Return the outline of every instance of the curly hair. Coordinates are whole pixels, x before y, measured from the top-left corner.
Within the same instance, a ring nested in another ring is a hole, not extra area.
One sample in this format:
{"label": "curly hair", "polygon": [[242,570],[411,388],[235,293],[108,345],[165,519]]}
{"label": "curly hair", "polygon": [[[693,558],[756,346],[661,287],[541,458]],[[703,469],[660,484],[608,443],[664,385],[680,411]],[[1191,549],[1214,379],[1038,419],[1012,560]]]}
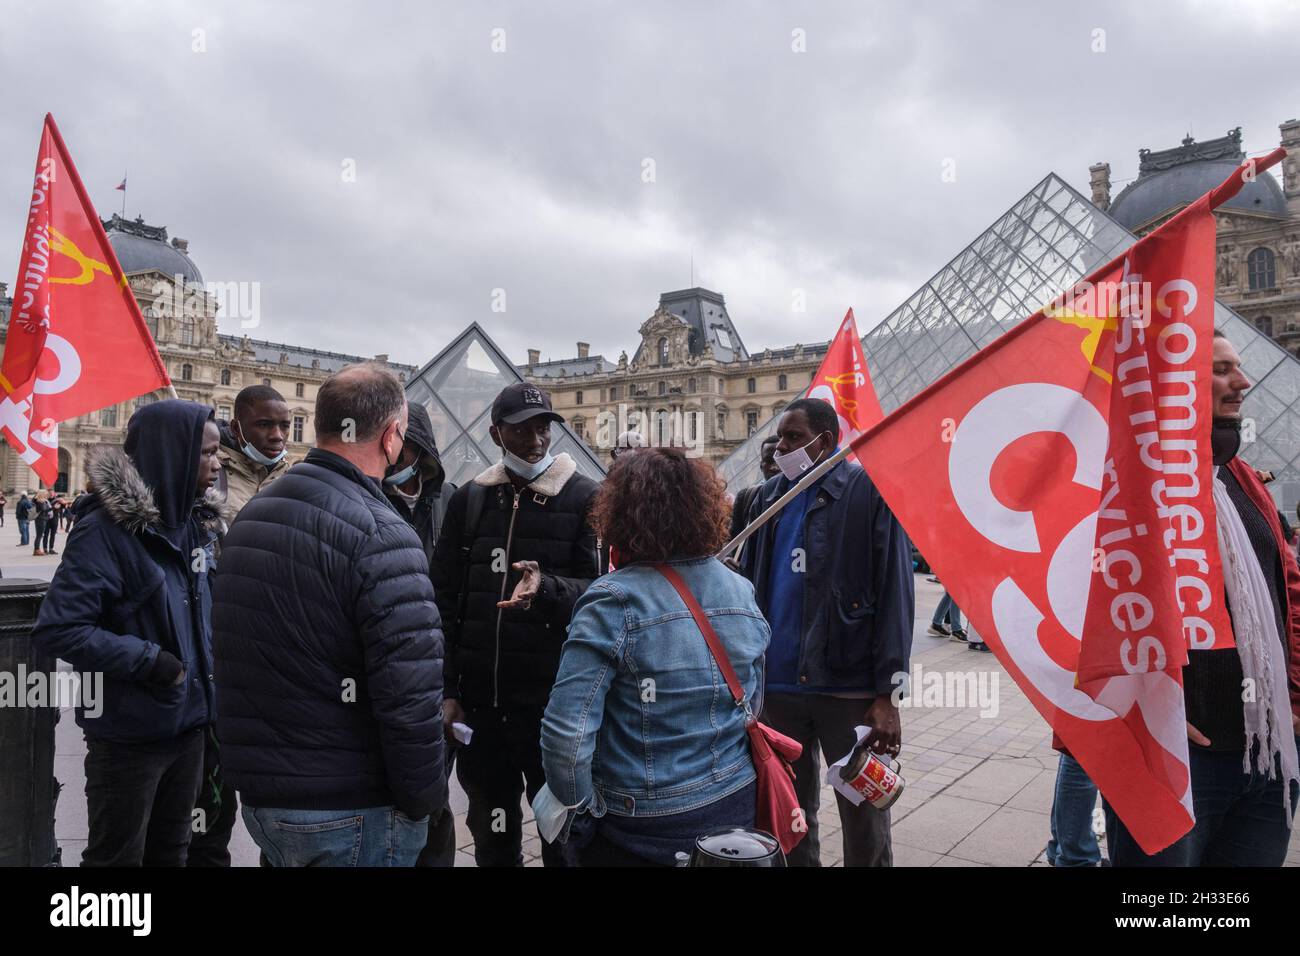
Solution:
{"label": "curly hair", "polygon": [[729,539],[730,507],[723,482],[710,465],[701,459],[689,459],[678,449],[649,447],[618,456],[596,496],[590,519],[603,540],[617,551],[620,566],[643,561],[660,561],[708,556],[718,551]]}

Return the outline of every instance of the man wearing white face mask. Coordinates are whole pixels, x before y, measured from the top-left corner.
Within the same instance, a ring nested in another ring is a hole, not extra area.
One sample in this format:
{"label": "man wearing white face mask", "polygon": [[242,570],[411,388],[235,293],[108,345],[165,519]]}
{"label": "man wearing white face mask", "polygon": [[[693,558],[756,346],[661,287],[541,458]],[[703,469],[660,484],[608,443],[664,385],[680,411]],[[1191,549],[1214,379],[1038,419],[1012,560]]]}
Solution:
{"label": "man wearing white face mask", "polygon": [[[847,754],[856,743],[856,725],[872,727],[865,744],[881,755],[898,756],[902,739],[899,712],[891,698],[898,675],[908,673],[914,615],[914,594],[910,542],[865,471],[857,464],[842,460],[750,539],[741,555],[741,570],[754,584],[757,603],[771,625],[762,720],[804,746],[794,766],[796,790],[809,827],[806,838],[787,855],[791,866],[820,866],[818,824],[821,777],[816,750],[830,764]],[[839,421],[833,406],[819,399],[799,399],[789,404],[778,424],[775,463],[782,472],[762,485],[748,509],[751,522],[820,461],[834,453],[839,441]],[[856,806],[838,795],[845,866],[892,866],[889,810],[879,811],[867,800]]]}
{"label": "man wearing white face mask", "polygon": [[[467,824],[475,840],[475,857],[478,867],[522,865],[522,796],[531,801],[542,786],[541,722],[559,666],[560,655],[575,602],[601,572],[596,537],[587,518],[598,486],[580,473],[569,454],[551,455],[552,423],[560,421],[545,390],[521,382],[504,388],[492,405],[490,435],[502,452],[502,461],[483,471],[453,495],[430,569],[447,639],[444,718],[450,743],[453,723],[465,723],[474,730],[471,742],[456,753],[457,776],[469,799]],[[564,865],[568,851],[562,844],[542,843],[542,859],[546,866]]]}
{"label": "man wearing white face mask", "polygon": [[226,475],[227,499],[230,521],[260,489],[285,473],[291,465],[287,453],[287,442],[291,426],[289,408],[282,395],[271,386],[253,385],[242,389],[235,399],[233,419],[223,431],[219,459]]}

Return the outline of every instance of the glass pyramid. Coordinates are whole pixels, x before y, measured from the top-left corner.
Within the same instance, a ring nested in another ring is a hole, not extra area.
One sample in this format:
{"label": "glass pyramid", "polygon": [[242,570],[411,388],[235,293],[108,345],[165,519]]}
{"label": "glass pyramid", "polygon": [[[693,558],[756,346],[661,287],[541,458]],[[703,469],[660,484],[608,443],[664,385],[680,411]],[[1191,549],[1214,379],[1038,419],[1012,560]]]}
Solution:
{"label": "glass pyramid", "polygon": [[[888,414],[959,363],[1033,313],[1064,290],[1135,243],[1137,238],[1057,176],[1051,173],[899,307],[863,337],[863,347],[882,408]],[[1290,514],[1300,500],[1300,410],[1293,406],[1300,397],[1300,361],[1217,300],[1215,325],[1227,335],[1242,356],[1244,370],[1255,385],[1246,396],[1244,414],[1254,424],[1254,440],[1243,446],[1243,457],[1257,468],[1274,472],[1275,480],[1269,487],[1280,507]],[[732,493],[758,481],[759,442],[776,427],[770,420],[718,466]]]}
{"label": "glass pyramid", "polygon": [[[481,471],[500,460],[500,452],[489,435],[491,404],[499,392],[508,385],[525,380],[519,372],[477,323],[473,323],[409,380],[406,389],[408,401],[420,403],[428,410],[447,480],[459,486],[469,481]],[[605,470],[583,441],[576,438],[566,424],[552,425],[551,454],[567,453],[575,460],[579,472],[598,481],[604,477]]]}

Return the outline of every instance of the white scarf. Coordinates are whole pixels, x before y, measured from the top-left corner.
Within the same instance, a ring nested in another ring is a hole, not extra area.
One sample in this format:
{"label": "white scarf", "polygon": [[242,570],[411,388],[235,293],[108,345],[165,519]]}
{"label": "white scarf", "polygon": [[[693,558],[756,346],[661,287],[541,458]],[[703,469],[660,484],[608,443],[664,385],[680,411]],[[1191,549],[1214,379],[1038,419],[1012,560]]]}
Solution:
{"label": "white scarf", "polygon": [[1216,469],[1213,496],[1216,509],[1219,547],[1236,646],[1245,678],[1254,680],[1256,692],[1243,702],[1246,735],[1243,772],[1250,773],[1251,750],[1258,748],[1254,768],[1271,779],[1276,778],[1275,757],[1279,757],[1284,784],[1283,795],[1289,827],[1292,823],[1291,782],[1300,780],[1287,683],[1286,654],[1278,634],[1272,597],[1242,519]]}

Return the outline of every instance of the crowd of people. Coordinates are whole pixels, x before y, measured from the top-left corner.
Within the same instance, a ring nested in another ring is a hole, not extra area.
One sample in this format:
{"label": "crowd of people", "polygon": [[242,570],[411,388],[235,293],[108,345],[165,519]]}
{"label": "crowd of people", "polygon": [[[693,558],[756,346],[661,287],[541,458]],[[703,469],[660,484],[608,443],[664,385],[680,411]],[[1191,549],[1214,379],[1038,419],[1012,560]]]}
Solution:
{"label": "crowd of people", "polygon": [[[478,866],[522,866],[526,799],[534,810],[545,866],[668,866],[713,826],[755,826],[756,776],[745,727],[751,714],[803,746],[793,770],[807,835],[787,856],[792,865],[819,866],[820,768],[850,753],[864,724],[866,748],[887,757],[903,746],[894,678],[910,670],[915,601],[911,543],[863,468],[841,460],[750,537],[734,562],[716,553],[841,443],[839,416],[826,401],[790,402],[762,451],[763,483],[731,497],[712,466],[675,448],[649,447],[635,431],[618,437],[604,481],[584,477],[569,454],[552,454],[552,425],[563,420],[539,386],[510,384],[492,402],[490,434],[502,457],[458,488],[447,481],[429,417],[382,365],[360,364],[338,371],[320,387],[315,412],[316,445],[301,462],[288,461],[289,406],[270,386],[244,388],[227,423],[202,404],[172,399],[143,406],[129,420],[124,447],[99,447],[88,457],[89,484],[32,637],[37,646],[107,681],[102,716],[76,715],[87,739],[86,784],[90,831],[82,865],[230,865],[229,840],[239,812],[266,866],[453,866],[457,849],[448,782],[455,773],[468,799],[467,821]],[[1113,813],[1108,839],[1113,863],[1280,863],[1290,829],[1283,782],[1295,775],[1285,696],[1241,708],[1231,650],[1202,652],[1187,669],[1196,829],[1159,858],[1144,858]],[[1300,628],[1300,571],[1257,479],[1226,446],[1246,383],[1235,351],[1215,340],[1215,464],[1237,511],[1255,568],[1248,587],[1228,586],[1234,625],[1253,609],[1237,640],[1292,678],[1290,706],[1300,713],[1295,649]],[[1085,844],[1097,795],[1083,770],[1064,752],[1051,849],[1062,865],[1096,861]],[[846,866],[887,866],[893,863],[889,811],[836,796]],[[744,692],[735,702],[684,594],[704,612]],[[966,636],[951,601],[930,630]]]}
{"label": "crowd of people", "polygon": [[[18,547],[33,546],[33,556],[58,555],[55,547],[58,531],[70,532],[75,518],[75,506],[84,493],[79,491],[72,497],[43,489],[36,492],[22,492],[14,508],[19,531]],[[4,513],[7,502],[5,495],[0,494],[0,528],[4,523]]]}

